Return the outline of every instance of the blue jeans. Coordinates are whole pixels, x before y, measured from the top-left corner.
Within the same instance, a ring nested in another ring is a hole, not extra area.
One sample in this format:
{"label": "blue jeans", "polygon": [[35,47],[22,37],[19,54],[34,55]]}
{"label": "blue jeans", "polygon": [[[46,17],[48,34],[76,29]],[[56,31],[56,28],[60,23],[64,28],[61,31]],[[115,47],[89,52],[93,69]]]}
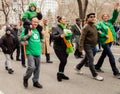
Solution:
{"label": "blue jeans", "polygon": [[102,66],[104,60],[107,55],[109,57],[109,61],[114,75],[117,75],[119,72],[117,68],[115,63],[115,59],[111,50],[111,47],[112,43],[107,43],[109,44],[106,44],[102,46],[103,50],[103,51],[96,65],[95,64],[95,69],[100,69]]}
{"label": "blue jeans", "polygon": [[98,50],[96,46],[94,46],[93,49],[93,56],[95,56]]}
{"label": "blue jeans", "polygon": [[32,75],[33,73],[33,79],[32,77],[33,83],[38,82],[39,82],[40,68],[40,56],[27,55],[28,63],[28,67],[26,72],[24,76],[25,79],[29,79]]}

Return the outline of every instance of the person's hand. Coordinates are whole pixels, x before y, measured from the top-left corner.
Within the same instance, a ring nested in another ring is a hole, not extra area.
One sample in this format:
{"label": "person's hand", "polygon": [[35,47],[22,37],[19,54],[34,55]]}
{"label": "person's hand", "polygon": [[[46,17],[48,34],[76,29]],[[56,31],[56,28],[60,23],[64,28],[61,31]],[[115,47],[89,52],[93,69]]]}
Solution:
{"label": "person's hand", "polygon": [[37,8],[36,11],[38,14],[40,12],[40,8]]}
{"label": "person's hand", "polygon": [[107,40],[109,37],[107,34],[106,36]]}
{"label": "person's hand", "polygon": [[116,3],[114,7],[114,9],[118,9],[119,5],[119,3]]}
{"label": "person's hand", "polygon": [[63,34],[61,34],[61,38],[62,38],[66,35]]}
{"label": "person's hand", "polygon": [[42,30],[41,33],[44,34],[45,34],[45,30]]}
{"label": "person's hand", "polygon": [[97,33],[102,34],[102,31],[100,30],[97,31],[99,32]]}
{"label": "person's hand", "polygon": [[31,30],[33,27],[31,24],[30,26]]}
{"label": "person's hand", "polygon": [[28,32],[28,36],[31,36],[32,34],[32,30],[29,30]]}

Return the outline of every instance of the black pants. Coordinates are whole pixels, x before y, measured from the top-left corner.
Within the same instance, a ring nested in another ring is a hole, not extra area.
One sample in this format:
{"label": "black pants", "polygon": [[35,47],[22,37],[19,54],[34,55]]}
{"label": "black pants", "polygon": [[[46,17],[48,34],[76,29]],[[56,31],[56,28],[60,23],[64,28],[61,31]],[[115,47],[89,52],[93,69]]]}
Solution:
{"label": "black pants", "polygon": [[59,68],[59,72],[60,72],[64,73],[65,65],[66,67],[68,55],[65,50],[62,50],[54,49],[56,55],[60,61]]}
{"label": "black pants", "polygon": [[50,54],[46,53],[45,54],[46,58],[46,62],[50,61]]}
{"label": "black pants", "polygon": [[80,57],[82,54],[83,53],[78,51],[80,50],[76,49],[75,50],[74,55],[78,57]]}
{"label": "black pants", "polygon": [[[19,59],[20,55],[20,45],[18,40],[15,45],[16,45],[14,49],[14,52],[16,49],[16,59]],[[13,57],[13,53],[12,52],[11,57]]]}
{"label": "black pants", "polygon": [[22,44],[21,46],[21,61],[22,65],[25,65],[25,59],[24,52],[24,48]]}
{"label": "black pants", "polygon": [[94,47],[86,47],[84,48],[86,55],[85,53],[85,57],[77,66],[77,68],[80,69],[83,67],[83,64],[84,66],[88,59],[89,63],[88,61],[89,65],[88,63],[89,67],[89,68],[91,72],[93,77],[95,77],[99,74],[96,73],[95,67],[93,63],[94,63],[94,59],[93,52]]}

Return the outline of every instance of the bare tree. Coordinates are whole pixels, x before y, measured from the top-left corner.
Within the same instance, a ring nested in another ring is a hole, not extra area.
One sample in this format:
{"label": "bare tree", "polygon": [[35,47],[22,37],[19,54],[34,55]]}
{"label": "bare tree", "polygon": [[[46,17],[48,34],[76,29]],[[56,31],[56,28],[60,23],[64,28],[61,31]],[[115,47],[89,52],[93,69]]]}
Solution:
{"label": "bare tree", "polygon": [[79,16],[81,19],[85,19],[85,17],[87,9],[88,4],[88,0],[77,0],[79,12]]}
{"label": "bare tree", "polygon": [[[78,11],[78,8],[77,1],[72,0],[68,0],[68,2],[67,3],[63,2],[60,2],[60,0],[57,1],[58,5],[58,12],[57,10],[56,15],[64,16],[68,18],[67,19],[68,23],[72,23],[76,20],[74,19],[79,17]],[[71,8],[71,6],[72,6],[72,7]]]}
{"label": "bare tree", "polygon": [[24,0],[21,0],[21,8],[23,12],[25,11],[24,8]]}
{"label": "bare tree", "polygon": [[[100,0],[102,1],[96,0],[91,0],[88,5],[88,9],[87,12],[94,12],[96,15],[97,20],[98,18],[98,22],[101,18],[101,15],[104,13],[106,13],[110,15],[112,12],[114,3],[119,1],[115,0],[106,0],[108,1],[104,0]],[[111,10],[111,11],[108,10],[112,9]]]}
{"label": "bare tree", "polygon": [[10,2],[9,2],[5,0],[1,0],[2,9],[0,11],[2,11],[4,13],[5,17],[5,21],[7,24],[8,20],[8,16],[10,11]]}

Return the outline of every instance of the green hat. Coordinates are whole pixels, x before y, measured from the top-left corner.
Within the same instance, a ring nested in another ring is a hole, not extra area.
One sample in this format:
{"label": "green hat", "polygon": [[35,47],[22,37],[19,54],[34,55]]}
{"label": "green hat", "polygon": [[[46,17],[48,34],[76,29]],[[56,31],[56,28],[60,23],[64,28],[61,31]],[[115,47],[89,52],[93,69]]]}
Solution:
{"label": "green hat", "polygon": [[29,4],[29,8],[30,7],[34,6],[36,9],[37,5],[36,2],[30,2]]}

